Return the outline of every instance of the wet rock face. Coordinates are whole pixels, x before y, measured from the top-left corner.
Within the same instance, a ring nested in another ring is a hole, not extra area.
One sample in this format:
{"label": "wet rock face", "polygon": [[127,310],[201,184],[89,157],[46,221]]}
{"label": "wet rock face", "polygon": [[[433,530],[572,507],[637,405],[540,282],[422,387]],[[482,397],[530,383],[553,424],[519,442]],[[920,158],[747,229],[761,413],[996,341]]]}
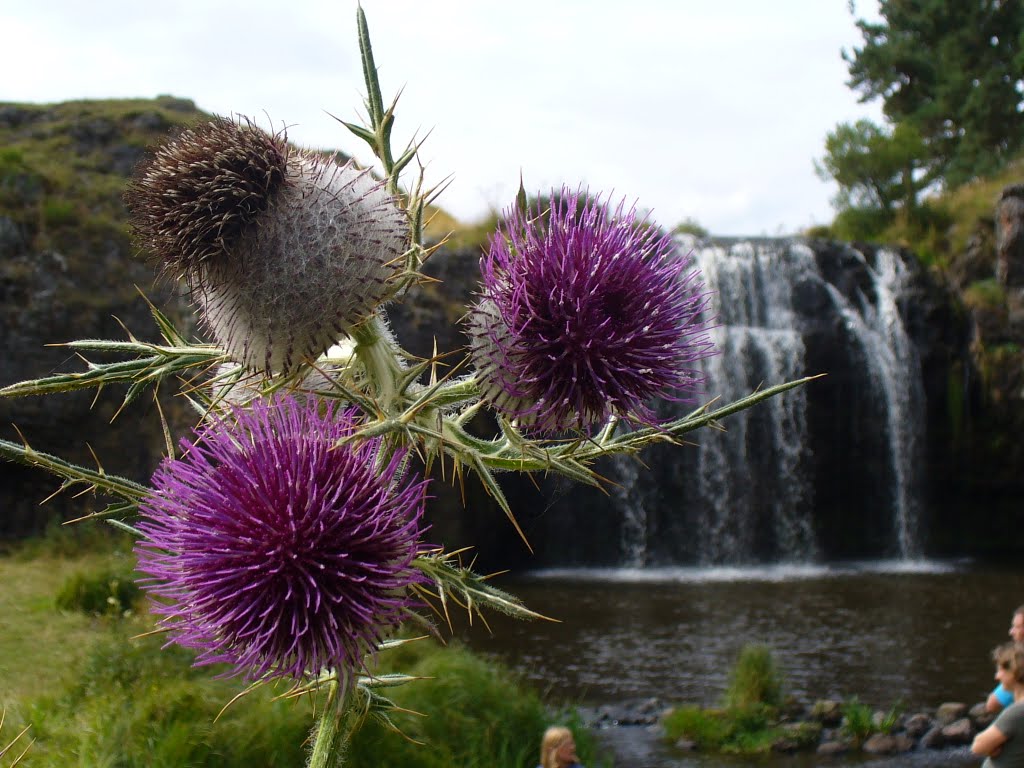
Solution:
{"label": "wet rock face", "polygon": [[1000,197],[996,211],[996,233],[997,277],[1001,283],[1009,288],[1024,288],[1024,183],[1005,188]]}

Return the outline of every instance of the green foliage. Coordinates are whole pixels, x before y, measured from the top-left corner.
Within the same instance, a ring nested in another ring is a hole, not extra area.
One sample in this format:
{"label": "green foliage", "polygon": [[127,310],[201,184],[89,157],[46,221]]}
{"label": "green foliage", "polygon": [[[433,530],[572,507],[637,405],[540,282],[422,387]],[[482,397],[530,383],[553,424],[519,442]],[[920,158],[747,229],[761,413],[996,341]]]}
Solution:
{"label": "green foliage", "polygon": [[45,225],[50,228],[73,225],[78,222],[78,218],[75,204],[73,201],[64,199],[46,199],[42,205],[42,218]]}
{"label": "green foliage", "polygon": [[1024,4],[1017,2],[984,2],[966,3],[955,0],[881,0],[878,21],[857,20],[864,44],[842,54],[849,65],[850,85],[865,100],[882,99],[885,116],[896,125],[907,125],[919,133],[927,147],[932,166],[952,185],[998,168],[1024,144],[1024,99],[1016,86],[1024,77]]}
{"label": "green foliage", "polygon": [[843,719],[841,727],[844,733],[861,742],[876,731],[873,721],[873,713],[871,708],[854,696],[844,702],[842,706]]}
{"label": "green foliage", "polygon": [[190,101],[165,97],[152,100],[105,100],[70,102],[49,105],[1,104],[17,117],[0,126],[0,212],[20,226],[31,252],[54,248],[73,261],[112,242],[130,248],[124,225],[125,213],[121,197],[134,161],[142,157],[143,149],[163,138],[170,127],[188,124],[202,115]]}
{"label": "green foliage", "polygon": [[768,752],[777,741],[784,740],[794,741],[799,746],[811,743],[817,736],[803,729],[782,726],[778,722],[778,709],[783,702],[783,680],[770,649],[764,644],[747,644],[743,648],[735,665],[730,671],[724,709],[704,709],[690,705],[674,708],[662,721],[667,738],[672,741],[682,738],[692,741],[703,750],[752,754]]}
{"label": "green foliage", "polygon": [[674,227],[673,234],[688,234],[693,235],[699,238],[705,238],[709,236],[709,231],[693,218],[688,217]]}
{"label": "green foliage", "polygon": [[[421,659],[411,666],[402,665],[402,672],[429,678],[394,689],[390,696],[399,706],[426,715],[404,717],[396,724],[405,735],[423,744],[417,744],[373,721],[368,721],[352,740],[348,755],[349,765],[372,767],[447,768],[451,766],[521,766],[536,763],[541,735],[550,720],[538,696],[518,683],[508,671],[457,646],[440,650],[432,642],[411,644],[407,648],[421,648]],[[581,757],[586,761],[588,757],[580,740]],[[391,663],[386,654],[381,659],[390,668]]]}
{"label": "green foliage", "polygon": [[1007,300],[1005,288],[995,277],[973,282],[963,291],[963,298],[966,305],[972,308],[994,310],[1005,306]]}
{"label": "green foliage", "polygon": [[[15,557],[0,557],[0,610],[6,618],[0,638],[0,706],[8,707],[9,729],[30,726],[35,739],[29,764],[37,768],[177,766],[249,768],[304,764],[314,705],[312,700],[275,700],[288,686],[263,687],[235,702],[218,718],[221,709],[246,686],[241,681],[214,679],[220,668],[193,668],[193,654],[176,646],[162,648],[166,635],[142,636],[153,627],[141,611],[117,622],[97,621],[74,611],[56,613],[52,595],[76,580],[91,585],[99,596],[108,591],[109,575],[120,577],[131,572],[125,545],[115,531],[96,525],[53,527],[48,535],[22,547]],[[352,743],[349,766],[426,768],[460,766],[512,768],[536,764],[542,730],[556,721],[573,727],[585,765],[600,766],[593,738],[574,715],[549,712],[534,692],[519,683],[508,671],[459,647],[443,648],[432,640],[421,640],[381,653],[377,673],[400,671],[428,678],[386,691],[398,705],[427,715],[398,714],[393,722],[407,734],[424,742],[422,747],[370,720]],[[70,565],[79,576],[63,577]]]}
{"label": "green foliage", "polygon": [[891,733],[895,729],[903,710],[903,706],[898,700],[889,711],[884,714],[880,721],[876,723],[876,728],[879,732],[887,734]]}
{"label": "green foliage", "polygon": [[79,524],[62,524],[56,520],[52,520],[41,535],[21,541],[12,554],[19,561],[29,561],[41,558],[78,558],[88,555],[108,555],[116,553],[124,554],[130,552],[134,541],[130,535],[111,526]]}
{"label": "green foliage", "polygon": [[919,133],[913,127],[900,124],[891,129],[881,127],[868,120],[860,120],[853,124],[842,123],[826,136],[825,156],[820,163],[815,163],[817,174],[824,179],[834,179],[841,189],[834,203],[839,211],[855,208],[877,211],[891,217],[898,206],[910,211],[916,207],[919,193],[931,183],[931,177],[923,172],[927,151]]}
{"label": "green foliage", "polygon": [[218,714],[234,694],[237,684],[211,679],[210,673],[191,668],[191,654],[172,648],[161,650],[162,637],[136,639],[114,634],[95,644],[75,683],[62,694],[37,699],[22,715],[32,726],[37,742],[33,749],[33,765],[43,768],[51,766],[116,766],[126,768],[194,766],[198,768],[301,765],[304,757],[302,744],[311,724],[309,702],[274,701],[273,690],[262,689],[231,706],[215,723]]}
{"label": "green foliage", "polygon": [[833,236],[837,239],[855,242],[869,242],[877,240],[894,220],[894,215],[881,209],[852,207],[839,210],[834,220],[831,228]]}
{"label": "green foliage", "polygon": [[124,615],[132,610],[141,597],[141,591],[134,581],[134,574],[131,564],[125,560],[117,560],[112,564],[97,571],[81,571],[73,574],[65,580],[56,596],[56,606],[62,610],[76,610],[93,615],[102,615],[116,617]]}
{"label": "green foliage", "polygon": [[862,742],[875,733],[891,733],[894,729],[902,712],[902,707],[899,702],[895,703],[891,709],[880,718],[876,720],[873,710],[854,696],[844,702],[842,706],[843,719],[841,726],[842,732],[858,742]]}
{"label": "green foliage", "polygon": [[704,709],[693,704],[673,708],[663,719],[662,724],[667,738],[673,742],[683,738],[694,742],[699,749],[713,751],[721,750],[734,734],[733,726],[723,710]]}
{"label": "green foliage", "polygon": [[691,741],[702,751],[742,754],[761,754],[769,752],[776,743],[787,740],[799,748],[815,744],[820,736],[820,728],[814,724],[779,724],[772,709],[763,705],[739,709],[706,709],[691,705],[674,708],[663,718],[662,723],[666,739],[673,742],[683,739]]}
{"label": "green foliage", "polygon": [[[304,744],[312,722],[313,701],[277,698],[288,686],[260,687],[218,714],[240,689],[238,682],[214,679],[211,670],[192,668],[192,655],[174,645],[162,650],[163,637],[132,638],[115,631],[97,642],[66,691],[24,704],[18,720],[32,724],[36,743],[33,766],[124,766],[255,768],[304,764]],[[459,648],[442,648],[431,642],[406,645],[419,651],[402,655],[405,662],[420,657],[406,672],[427,678],[391,690],[390,696],[400,707],[430,714],[398,716],[395,724],[419,745],[373,720],[367,720],[350,745],[346,764],[358,768],[447,768],[451,766],[515,768],[536,763],[542,729],[554,721],[535,693],[521,686],[507,670]],[[593,738],[571,718],[566,723],[575,727],[581,756],[588,765],[597,765]]]}
{"label": "green foliage", "polygon": [[761,644],[747,644],[742,649],[735,665],[730,671],[728,687],[725,696],[726,708],[737,710],[756,710],[762,707],[777,708],[783,703],[783,677],[768,646]]}
{"label": "green foliage", "polygon": [[[831,233],[840,239],[901,243],[914,249],[925,263],[946,267],[950,253],[960,253],[980,217],[989,217],[1001,184],[1019,180],[1020,169],[1007,175],[1006,171],[1024,147],[1024,95],[1016,87],[1024,78],[1024,3],[962,3],[951,0],[881,0],[878,21],[857,20],[864,44],[843,53],[851,74],[849,84],[866,101],[881,99],[887,123],[883,128],[866,120],[838,125],[827,137],[825,158],[815,166],[822,177],[835,179],[841,189],[834,202],[838,214]],[[944,194],[926,210],[920,211],[919,196],[939,188]],[[997,183],[949,195],[959,186],[972,187],[985,177],[1000,177]]]}

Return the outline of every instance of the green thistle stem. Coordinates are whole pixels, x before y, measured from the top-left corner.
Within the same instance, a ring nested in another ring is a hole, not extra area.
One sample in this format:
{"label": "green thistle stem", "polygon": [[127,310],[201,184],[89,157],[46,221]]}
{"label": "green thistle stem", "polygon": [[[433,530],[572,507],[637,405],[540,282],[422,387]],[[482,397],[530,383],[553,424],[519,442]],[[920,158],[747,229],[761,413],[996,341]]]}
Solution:
{"label": "green thistle stem", "polygon": [[333,768],[343,765],[345,753],[352,730],[353,716],[346,678],[341,682],[335,677],[327,681],[327,699],[314,729],[312,746],[307,768]]}
{"label": "green thistle stem", "polygon": [[357,343],[354,352],[364,369],[368,380],[374,386],[379,408],[386,414],[392,414],[400,393],[400,381],[404,372],[404,367],[400,361],[398,347],[394,344],[384,320],[376,314],[352,330],[351,338]]}

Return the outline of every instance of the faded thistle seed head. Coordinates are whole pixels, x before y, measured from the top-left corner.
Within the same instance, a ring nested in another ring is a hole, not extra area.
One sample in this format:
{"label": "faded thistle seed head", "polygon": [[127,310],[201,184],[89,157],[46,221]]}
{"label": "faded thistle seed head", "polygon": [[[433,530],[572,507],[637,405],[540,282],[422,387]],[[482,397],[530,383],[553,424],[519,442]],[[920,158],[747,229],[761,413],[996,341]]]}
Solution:
{"label": "faded thistle seed head", "polygon": [[419,550],[426,481],[403,477],[404,454],[400,450],[385,467],[376,466],[380,440],[340,442],[357,428],[356,414],[310,398],[306,405],[280,394],[208,422],[197,431],[194,443],[183,442],[181,458],[165,460],[153,476],[153,490],[140,506],[142,539],[136,547],[142,583],[172,641],[200,651],[196,664],[229,663],[232,673],[256,680],[265,676],[299,678],[328,668],[355,672],[414,603],[409,587],[422,581],[421,573],[411,565]]}
{"label": "faded thistle seed head", "polygon": [[653,424],[656,417],[647,404],[654,397],[687,400],[700,390],[704,377],[693,363],[714,353],[704,315],[710,295],[687,259],[679,254],[671,237],[637,217],[635,208],[625,209],[624,202],[612,211],[598,200],[585,200],[565,187],[532,211],[510,210],[481,261],[482,282],[479,302],[471,309],[467,324],[471,355],[481,381],[484,399],[527,431],[540,434],[588,431],[614,415],[636,423]]}
{"label": "faded thistle seed head", "polygon": [[186,131],[160,149],[140,171],[125,196],[140,242],[158,257],[164,272],[186,280],[206,326],[219,344],[247,368],[285,373],[325,352],[342,335],[371,315],[388,294],[390,280],[404,268],[401,257],[410,243],[407,217],[384,187],[367,171],[289,146],[283,133],[268,134],[250,122],[219,119]]}

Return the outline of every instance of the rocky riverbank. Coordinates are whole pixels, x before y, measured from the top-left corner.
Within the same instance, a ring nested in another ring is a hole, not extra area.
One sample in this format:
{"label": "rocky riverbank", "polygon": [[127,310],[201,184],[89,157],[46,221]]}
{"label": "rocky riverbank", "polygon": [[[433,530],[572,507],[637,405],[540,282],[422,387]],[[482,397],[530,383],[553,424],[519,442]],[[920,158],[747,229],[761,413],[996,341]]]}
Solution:
{"label": "rocky riverbank", "polygon": [[[823,757],[859,753],[874,756],[893,756],[917,751],[962,749],[970,744],[976,734],[992,722],[994,715],[986,712],[982,702],[972,706],[961,702],[945,702],[932,709],[926,709],[900,714],[890,726],[884,724],[889,713],[876,711],[871,719],[876,732],[860,737],[854,736],[844,722],[844,702],[824,698],[808,706],[790,702],[779,715],[780,736],[771,744],[770,751],[776,753],[815,752]],[[673,708],[657,698],[627,700],[619,704],[578,708],[583,724],[597,731],[606,745],[615,750],[621,742],[634,760],[641,753],[667,752],[681,755],[701,751],[697,743],[686,738],[670,741],[662,724]]]}

